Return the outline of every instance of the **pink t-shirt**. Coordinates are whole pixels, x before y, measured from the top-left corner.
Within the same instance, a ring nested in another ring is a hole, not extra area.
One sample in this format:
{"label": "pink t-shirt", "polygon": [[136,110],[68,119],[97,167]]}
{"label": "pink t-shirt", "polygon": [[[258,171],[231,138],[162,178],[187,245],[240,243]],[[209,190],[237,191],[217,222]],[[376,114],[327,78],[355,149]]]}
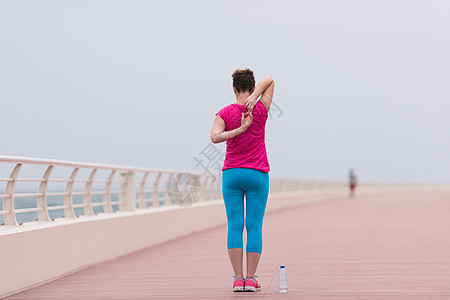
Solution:
{"label": "pink t-shirt", "polygon": [[[270,169],[268,161],[265,144],[265,125],[267,120],[268,114],[266,107],[259,101],[253,109],[253,121],[249,128],[243,133],[227,141],[226,157],[224,162],[223,171],[232,168],[250,168],[269,173]],[[242,112],[246,113],[247,109],[242,105],[234,103],[223,108],[217,114],[225,121],[225,131],[229,131],[237,128],[241,126],[241,122]]]}

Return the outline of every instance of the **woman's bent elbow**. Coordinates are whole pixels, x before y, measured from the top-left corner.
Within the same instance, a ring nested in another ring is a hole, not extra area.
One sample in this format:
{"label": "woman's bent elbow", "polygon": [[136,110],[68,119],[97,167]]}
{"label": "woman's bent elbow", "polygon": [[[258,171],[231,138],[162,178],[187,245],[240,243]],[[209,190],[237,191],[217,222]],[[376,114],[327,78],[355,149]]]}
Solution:
{"label": "woman's bent elbow", "polygon": [[219,139],[217,137],[213,136],[211,136],[211,139],[212,143],[217,144],[215,143],[220,143]]}

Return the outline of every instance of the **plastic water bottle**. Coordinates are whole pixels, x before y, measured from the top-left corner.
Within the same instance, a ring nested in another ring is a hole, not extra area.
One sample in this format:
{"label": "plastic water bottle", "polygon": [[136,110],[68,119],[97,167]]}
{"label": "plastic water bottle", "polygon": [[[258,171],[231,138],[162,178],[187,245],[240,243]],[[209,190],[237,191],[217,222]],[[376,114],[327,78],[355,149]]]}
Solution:
{"label": "plastic water bottle", "polygon": [[279,293],[286,293],[288,292],[287,283],[287,272],[285,266],[280,266],[278,277],[279,281]]}

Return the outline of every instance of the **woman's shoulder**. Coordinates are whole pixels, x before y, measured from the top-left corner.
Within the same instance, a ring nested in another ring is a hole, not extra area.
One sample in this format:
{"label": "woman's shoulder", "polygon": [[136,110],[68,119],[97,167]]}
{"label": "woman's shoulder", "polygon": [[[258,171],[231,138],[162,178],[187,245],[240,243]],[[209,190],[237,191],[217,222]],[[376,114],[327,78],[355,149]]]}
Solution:
{"label": "woman's shoulder", "polygon": [[224,121],[227,121],[231,114],[232,116],[233,112],[236,108],[233,104],[229,104],[221,109],[219,111],[216,115],[220,116]]}
{"label": "woman's shoulder", "polygon": [[230,104],[222,108],[221,110],[228,110],[233,109],[239,104],[233,103]]}

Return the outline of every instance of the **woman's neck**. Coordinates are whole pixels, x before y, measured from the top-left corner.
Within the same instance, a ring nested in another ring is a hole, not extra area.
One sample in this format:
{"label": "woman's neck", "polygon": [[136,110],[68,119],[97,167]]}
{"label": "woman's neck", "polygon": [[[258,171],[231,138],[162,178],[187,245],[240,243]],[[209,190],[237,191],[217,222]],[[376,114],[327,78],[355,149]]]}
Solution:
{"label": "woman's neck", "polygon": [[237,102],[236,103],[240,105],[244,105],[246,100],[250,95],[252,93],[248,92],[243,92],[245,93],[235,93]]}

